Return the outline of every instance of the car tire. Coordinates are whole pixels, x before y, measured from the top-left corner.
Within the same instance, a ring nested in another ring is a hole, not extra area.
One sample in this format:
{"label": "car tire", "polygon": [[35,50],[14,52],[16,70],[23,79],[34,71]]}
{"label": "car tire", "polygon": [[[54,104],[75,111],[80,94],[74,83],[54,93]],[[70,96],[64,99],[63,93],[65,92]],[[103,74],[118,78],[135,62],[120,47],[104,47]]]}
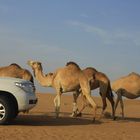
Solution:
{"label": "car tire", "polygon": [[14,106],[11,100],[6,96],[0,96],[0,124],[8,124],[11,120],[15,118],[16,115],[15,114],[16,111]]}

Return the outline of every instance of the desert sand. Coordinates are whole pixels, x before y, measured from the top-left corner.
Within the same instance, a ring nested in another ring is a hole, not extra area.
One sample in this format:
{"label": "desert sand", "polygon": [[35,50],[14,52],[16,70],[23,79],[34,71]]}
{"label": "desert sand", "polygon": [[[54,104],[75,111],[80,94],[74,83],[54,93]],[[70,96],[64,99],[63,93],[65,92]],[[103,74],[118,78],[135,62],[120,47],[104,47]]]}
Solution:
{"label": "desert sand", "polygon": [[[41,94],[37,94],[38,99],[38,103],[35,108],[34,108],[27,114],[20,113],[16,119],[9,125],[0,125],[0,140],[140,140],[140,100],[124,100],[125,110],[125,119],[122,121],[120,111],[120,105],[119,105],[116,113],[117,117],[118,118],[114,121],[110,118],[111,108],[109,101],[105,117],[101,119],[99,118],[101,111],[102,102],[100,97],[93,97],[98,105],[97,116],[96,122],[92,124],[92,109],[90,108],[85,109],[82,117],[75,118],[71,118],[70,115],[72,111],[72,94],[66,95],[62,95],[61,108],[60,118],[55,119],[54,114],[54,110],[53,99],[55,94],[43,94],[39,93]],[[81,107],[82,101],[80,96],[78,102],[78,106]]]}

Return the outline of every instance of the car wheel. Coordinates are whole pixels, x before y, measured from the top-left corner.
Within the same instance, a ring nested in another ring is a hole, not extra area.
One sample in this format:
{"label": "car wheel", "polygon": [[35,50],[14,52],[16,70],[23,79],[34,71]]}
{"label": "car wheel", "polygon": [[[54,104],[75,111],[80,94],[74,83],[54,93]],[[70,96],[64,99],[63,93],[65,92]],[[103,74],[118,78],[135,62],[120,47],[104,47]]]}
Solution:
{"label": "car wheel", "polygon": [[11,100],[10,102],[9,99],[5,96],[0,96],[0,124],[6,124],[10,122],[14,117],[13,118],[15,111],[14,105],[13,107]]}

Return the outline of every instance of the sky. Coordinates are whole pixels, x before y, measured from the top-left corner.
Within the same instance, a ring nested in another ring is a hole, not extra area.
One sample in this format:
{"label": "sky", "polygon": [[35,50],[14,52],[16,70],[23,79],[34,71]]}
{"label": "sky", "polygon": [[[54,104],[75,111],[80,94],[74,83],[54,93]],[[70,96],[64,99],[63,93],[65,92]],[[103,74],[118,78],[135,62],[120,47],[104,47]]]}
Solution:
{"label": "sky", "polygon": [[[140,0],[58,0],[0,0],[0,66],[5,66],[12,63],[16,63],[32,72],[32,69],[27,64],[27,60],[33,60],[40,61],[42,64],[44,73],[52,72],[60,67],[64,67],[68,61],[74,61],[83,69],[90,66],[95,68],[99,71],[104,72],[110,79],[112,81],[130,73],[131,72],[135,72],[140,73],[140,20],[139,16],[140,12]],[[36,82],[37,90],[41,92],[47,92],[50,88],[43,88]]]}

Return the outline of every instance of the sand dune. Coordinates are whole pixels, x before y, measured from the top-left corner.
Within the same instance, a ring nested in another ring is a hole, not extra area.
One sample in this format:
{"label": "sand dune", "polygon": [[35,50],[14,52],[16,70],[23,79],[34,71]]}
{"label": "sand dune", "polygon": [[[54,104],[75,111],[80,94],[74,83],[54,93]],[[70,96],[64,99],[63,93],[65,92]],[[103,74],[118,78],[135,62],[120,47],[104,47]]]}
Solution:
{"label": "sand dune", "polygon": [[[112,120],[109,115],[101,119],[99,117],[101,110],[101,99],[98,97],[94,97],[99,107],[97,114],[97,118],[94,124],[91,122],[92,118],[92,109],[88,108],[83,112],[83,116],[79,118],[71,118],[70,116],[72,109],[72,96],[62,95],[61,113],[58,119],[54,118],[54,108],[53,101],[54,95],[50,94],[37,94],[39,100],[37,106],[28,113],[30,114],[25,114],[21,113],[12,123],[12,124],[4,126],[0,126],[0,140],[32,140],[30,139],[39,140],[81,140],[79,139],[88,140],[126,140],[140,140],[140,110],[139,112],[140,104],[139,100],[124,100],[125,108],[125,120],[121,119],[120,111],[120,107],[118,105],[117,114],[118,117],[116,121]],[[108,106],[105,114],[111,114],[111,107],[108,101]],[[81,108],[81,98],[78,98],[78,104]]]}

